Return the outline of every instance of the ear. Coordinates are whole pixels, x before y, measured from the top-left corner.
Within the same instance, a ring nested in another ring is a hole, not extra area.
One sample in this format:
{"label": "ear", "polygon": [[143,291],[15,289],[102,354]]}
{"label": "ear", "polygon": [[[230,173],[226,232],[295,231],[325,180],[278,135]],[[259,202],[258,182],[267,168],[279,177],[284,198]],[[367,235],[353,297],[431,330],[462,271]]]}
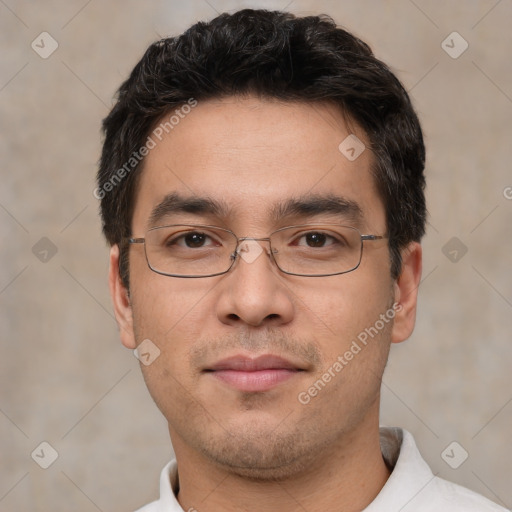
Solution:
{"label": "ear", "polygon": [[402,269],[400,275],[394,284],[395,298],[395,315],[391,339],[392,343],[398,343],[404,341],[409,338],[413,331],[415,323],[418,289],[420,283],[422,270],[422,249],[420,244],[416,242],[411,242],[402,252]]}
{"label": "ear", "polygon": [[113,245],[110,251],[109,286],[111,297],[113,302],[115,315],[120,331],[121,342],[126,348],[135,349],[136,345],[133,327],[133,321],[132,310],[128,291],[122,281],[119,272],[119,249],[118,245]]}

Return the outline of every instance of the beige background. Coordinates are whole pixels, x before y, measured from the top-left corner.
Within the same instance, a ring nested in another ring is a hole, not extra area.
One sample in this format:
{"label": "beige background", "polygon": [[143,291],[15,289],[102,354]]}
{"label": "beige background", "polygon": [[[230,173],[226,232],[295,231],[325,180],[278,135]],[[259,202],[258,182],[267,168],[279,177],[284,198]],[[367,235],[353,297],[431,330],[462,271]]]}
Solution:
{"label": "beige background", "polygon": [[[129,511],[157,497],[159,470],[172,455],[165,422],[147,394],[135,357],[120,345],[106,284],[107,249],[101,237],[97,201],[92,194],[100,144],[100,122],[112,104],[113,93],[153,39],[179,33],[195,21],[244,6],[287,7],[298,15],[324,12],[371,44],[378,56],[388,62],[408,88],[422,119],[428,147],[428,201],[431,219],[424,243],[425,261],[417,329],[409,342],[394,347],[383,385],[383,423],[402,426],[412,431],[435,473],[476,490],[510,508],[512,504],[512,381],[511,376],[512,270],[512,191],[512,88],[511,49],[512,1],[474,1],[414,0],[369,1],[295,0],[240,2],[228,0],[159,1],[0,1],[0,148],[1,162],[0,219],[2,264],[0,270],[1,338],[0,379],[0,512]],[[58,459],[46,471],[36,464],[30,454],[44,440],[58,451]],[[455,440],[470,454],[458,470],[447,466],[440,453]],[[42,31],[50,33],[60,46],[48,59],[42,59],[30,46]],[[440,45],[455,30],[470,44],[460,58],[452,59]],[[469,249],[456,263],[449,260],[442,248],[455,236]],[[34,247],[43,236],[51,240],[58,252],[44,263]]]}

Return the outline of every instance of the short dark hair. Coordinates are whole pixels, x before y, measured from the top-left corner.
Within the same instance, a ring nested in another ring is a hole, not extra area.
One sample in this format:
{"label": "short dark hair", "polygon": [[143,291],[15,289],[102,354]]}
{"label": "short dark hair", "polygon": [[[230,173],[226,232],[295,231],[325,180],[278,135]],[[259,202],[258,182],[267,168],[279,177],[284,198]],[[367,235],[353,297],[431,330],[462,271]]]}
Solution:
{"label": "short dark hair", "polygon": [[421,128],[406,91],[400,82],[384,63],[376,58],[367,44],[338,26],[327,15],[298,17],[286,12],[245,9],[231,14],[222,14],[209,22],[198,22],[180,36],[163,39],[152,44],[119,89],[116,104],[103,122],[104,140],[95,193],[101,200],[103,231],[108,242],[120,246],[120,276],[128,288],[128,250],[123,241],[130,236],[137,180],[142,168],[143,160],[140,151],[158,122],[173,110],[190,102],[230,96],[254,94],[264,98],[276,98],[283,101],[328,102],[337,105],[343,114],[363,129],[368,138],[375,157],[373,172],[378,191],[385,207],[392,277],[398,277],[401,270],[400,250],[412,241],[419,241],[425,232],[426,211],[424,189],[425,150]]}

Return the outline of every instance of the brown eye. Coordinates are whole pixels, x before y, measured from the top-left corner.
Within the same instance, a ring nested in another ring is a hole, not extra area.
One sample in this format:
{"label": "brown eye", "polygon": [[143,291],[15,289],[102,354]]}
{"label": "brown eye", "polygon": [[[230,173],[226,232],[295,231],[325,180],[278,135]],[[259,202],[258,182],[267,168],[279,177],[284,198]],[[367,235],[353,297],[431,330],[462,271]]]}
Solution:
{"label": "brown eye", "polygon": [[201,233],[191,233],[184,236],[183,237],[184,243],[185,243],[187,247],[193,248],[202,247],[207,237],[205,234]]}
{"label": "brown eye", "polygon": [[178,235],[172,236],[167,239],[164,245],[169,248],[176,247],[185,248],[183,249],[190,248],[195,249],[199,248],[208,247],[214,245],[214,241],[210,236],[205,233],[196,231],[189,232],[185,232]]}
{"label": "brown eye", "polygon": [[341,242],[336,238],[326,233],[313,231],[311,232],[304,233],[297,237],[296,242],[297,246],[313,248],[321,248],[328,247],[339,244]]}
{"label": "brown eye", "polygon": [[309,234],[305,235],[306,244],[311,247],[323,247],[325,244],[327,240],[327,236],[325,234],[319,233],[307,233]]}

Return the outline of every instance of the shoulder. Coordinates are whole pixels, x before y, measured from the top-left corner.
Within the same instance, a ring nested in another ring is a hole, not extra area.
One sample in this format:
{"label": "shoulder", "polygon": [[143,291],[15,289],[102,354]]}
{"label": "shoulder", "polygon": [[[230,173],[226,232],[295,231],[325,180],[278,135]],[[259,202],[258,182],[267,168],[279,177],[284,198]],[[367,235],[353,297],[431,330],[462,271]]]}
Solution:
{"label": "shoulder", "polygon": [[435,477],[432,482],[431,488],[429,494],[432,500],[437,503],[441,510],[449,510],[452,512],[468,512],[472,511],[487,512],[507,512],[507,510],[484,497],[464,487],[437,477]]}
{"label": "shoulder", "polygon": [[177,461],[173,459],[163,468],[160,474],[160,495],[159,499],[148,504],[136,510],[135,512],[160,512],[165,510],[167,512],[183,512],[176,498],[176,495],[178,487]]}
{"label": "shoulder", "polygon": [[466,488],[438,477],[434,474],[421,455],[411,434],[405,430],[397,428],[380,428],[382,454],[389,466],[393,468],[390,477],[381,491],[372,504],[364,512],[431,512],[507,512],[507,510],[484,497]]}
{"label": "shoulder", "polygon": [[160,512],[159,503],[159,501],[154,501],[136,510],[135,512]]}

